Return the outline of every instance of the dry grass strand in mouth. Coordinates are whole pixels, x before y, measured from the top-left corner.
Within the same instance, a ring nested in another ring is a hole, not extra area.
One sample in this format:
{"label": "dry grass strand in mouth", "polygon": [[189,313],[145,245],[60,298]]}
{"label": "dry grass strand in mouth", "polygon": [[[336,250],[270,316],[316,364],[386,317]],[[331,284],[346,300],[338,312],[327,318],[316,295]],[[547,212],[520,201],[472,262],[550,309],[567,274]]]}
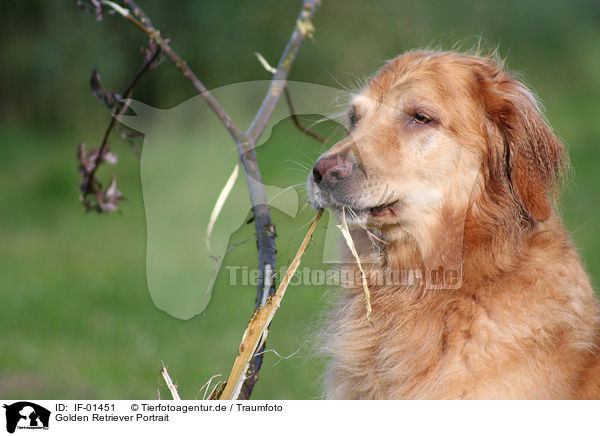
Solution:
{"label": "dry grass strand in mouth", "polygon": [[[371,238],[385,245],[389,245],[389,242],[386,241],[378,236],[367,228],[365,224],[358,222],[359,226],[368,234],[369,238]],[[358,218],[358,216],[351,207],[348,207],[349,212],[355,217],[353,218]]]}
{"label": "dry grass strand in mouth", "polygon": [[361,280],[363,287],[364,294],[367,313],[367,318],[370,323],[374,326],[371,317],[372,310],[370,300],[370,293],[365,273],[364,271],[347,224],[345,212],[345,206],[342,210],[342,224],[337,226],[340,230],[344,238],[346,243],[357,263],[357,265],[361,273]]}

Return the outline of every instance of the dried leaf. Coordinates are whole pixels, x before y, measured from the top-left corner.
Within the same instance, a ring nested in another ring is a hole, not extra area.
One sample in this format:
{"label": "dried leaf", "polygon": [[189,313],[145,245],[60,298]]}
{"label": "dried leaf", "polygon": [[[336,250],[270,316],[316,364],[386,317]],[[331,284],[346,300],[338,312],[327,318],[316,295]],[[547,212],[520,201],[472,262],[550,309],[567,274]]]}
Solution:
{"label": "dried leaf", "polygon": [[234,168],[226,183],[222,189],[217,199],[210,216],[209,221],[207,228],[205,241],[209,252],[209,254],[211,250],[210,245],[210,239],[213,228],[216,221],[224,205],[226,200],[230,193],[233,187],[238,176],[239,170],[239,162]]}
{"label": "dried leaf", "polygon": [[261,64],[265,70],[273,74],[277,73],[277,69],[271,66],[261,54],[257,52],[254,53],[258,60]]}
{"label": "dried leaf", "polygon": [[92,91],[92,95],[101,102],[105,104],[110,111],[114,108],[115,104],[121,100],[121,97],[116,93],[114,91],[105,89],[102,85],[102,82],[99,73],[94,69],[91,76],[90,81],[90,86]]}

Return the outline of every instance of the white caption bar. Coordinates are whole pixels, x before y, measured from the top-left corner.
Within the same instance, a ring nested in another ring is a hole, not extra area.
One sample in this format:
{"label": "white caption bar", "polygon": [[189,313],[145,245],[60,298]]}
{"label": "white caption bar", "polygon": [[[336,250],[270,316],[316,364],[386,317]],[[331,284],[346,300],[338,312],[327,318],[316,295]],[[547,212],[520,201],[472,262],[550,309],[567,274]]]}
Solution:
{"label": "white caption bar", "polygon": [[[251,434],[257,431],[261,435],[278,435],[307,431],[317,434],[357,434],[375,436],[393,434],[480,435],[533,434],[598,434],[598,414],[600,402],[529,402],[491,401],[487,402],[399,401],[376,402],[358,401],[170,401],[93,401],[3,400],[2,429],[20,436],[32,435],[93,435],[172,434],[228,434],[233,431]],[[44,430],[41,434],[33,430]]]}

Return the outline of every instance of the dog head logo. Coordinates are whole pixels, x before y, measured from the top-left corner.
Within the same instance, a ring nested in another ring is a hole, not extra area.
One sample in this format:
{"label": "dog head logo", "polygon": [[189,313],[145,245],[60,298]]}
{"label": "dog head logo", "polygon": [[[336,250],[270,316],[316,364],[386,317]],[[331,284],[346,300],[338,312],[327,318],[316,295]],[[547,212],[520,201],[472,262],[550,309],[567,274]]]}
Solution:
{"label": "dog head logo", "polygon": [[51,412],[43,407],[31,402],[22,401],[8,405],[4,405],[6,416],[6,428],[9,433],[14,433],[17,428],[30,429],[48,429],[50,416]]}

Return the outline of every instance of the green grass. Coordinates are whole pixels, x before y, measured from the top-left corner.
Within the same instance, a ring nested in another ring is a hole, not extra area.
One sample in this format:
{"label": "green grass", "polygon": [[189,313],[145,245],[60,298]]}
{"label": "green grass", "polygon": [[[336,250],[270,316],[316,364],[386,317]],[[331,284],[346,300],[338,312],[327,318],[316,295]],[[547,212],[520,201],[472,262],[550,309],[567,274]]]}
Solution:
{"label": "green grass", "polygon": [[[4,129],[0,171],[2,242],[0,246],[0,329],[3,333],[3,351],[0,355],[0,394],[6,398],[155,398],[160,387],[163,398],[169,395],[159,374],[160,363],[164,360],[184,399],[196,398],[199,388],[214,374],[228,375],[254,304],[255,290],[252,286],[228,286],[228,273],[220,274],[205,314],[186,321],[174,318],[156,308],[152,302],[146,285],[145,268],[146,228],[137,158],[124,146],[117,148],[121,157],[117,168],[120,186],[128,199],[120,212],[107,217],[85,212],[78,201],[75,149],[72,139],[65,136],[26,134]],[[319,394],[320,361],[311,357],[309,342],[323,302],[323,289],[292,287],[273,323],[267,346],[285,357],[299,350],[292,358],[280,360],[274,353],[267,352],[253,398],[316,398]],[[280,249],[278,260],[282,265],[293,256],[305,231],[295,231],[315,213],[308,210],[296,221],[275,211]],[[252,266],[256,259],[255,244],[248,243],[231,252],[226,262]],[[248,224],[238,231],[238,235],[252,235],[254,225]],[[269,172],[269,159],[265,159],[265,174]],[[296,180],[305,176],[296,170]]]}
{"label": "green grass", "polygon": [[[121,188],[128,198],[121,212],[108,216],[84,213],[78,201],[74,138],[65,134],[20,131],[4,128],[0,158],[1,238],[0,251],[0,329],[4,341],[0,355],[0,395],[5,398],[136,399],[156,398],[159,388],[164,399],[169,395],[159,375],[160,362],[166,362],[183,398],[195,399],[201,386],[214,374],[228,375],[253,305],[255,293],[253,286],[228,286],[228,273],[219,274],[207,312],[187,321],[171,317],[153,306],[146,284],[145,267],[146,228],[138,161],[126,146],[117,147],[121,158],[116,168]],[[253,399],[317,399],[323,361],[313,356],[311,342],[327,299],[324,287],[292,286],[273,322],[267,346],[283,356],[295,355],[281,360],[273,353],[267,353]],[[563,215],[593,277],[600,277],[600,235],[597,224],[600,215],[596,167],[600,154],[591,135],[576,137],[570,151],[576,172],[562,202]],[[300,134],[286,121],[274,130],[271,140],[258,151],[266,184],[302,183],[306,174],[297,163],[311,164],[324,147]],[[306,210],[295,220],[275,210],[273,216],[277,225],[279,266],[290,261],[314,212]],[[226,264],[255,265],[255,244],[250,242],[229,253]],[[319,245],[310,247],[304,265],[317,265]],[[242,239],[254,232],[252,224],[243,226],[234,237]]]}

